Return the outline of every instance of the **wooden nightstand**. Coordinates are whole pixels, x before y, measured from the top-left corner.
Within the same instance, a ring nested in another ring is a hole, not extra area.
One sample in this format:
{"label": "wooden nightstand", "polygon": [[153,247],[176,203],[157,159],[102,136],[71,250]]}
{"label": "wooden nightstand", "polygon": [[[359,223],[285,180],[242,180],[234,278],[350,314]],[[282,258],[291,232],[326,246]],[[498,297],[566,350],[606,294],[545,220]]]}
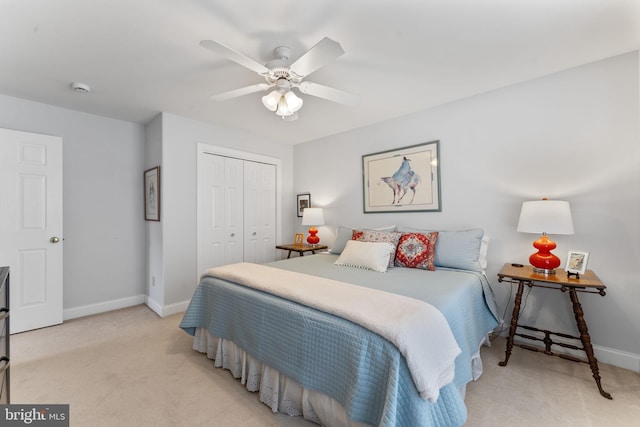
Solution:
{"label": "wooden nightstand", "polygon": [[325,245],[308,245],[304,244],[300,245],[292,244],[288,244],[286,245],[277,245],[276,247],[277,249],[288,250],[288,254],[287,259],[290,258],[292,252],[297,252],[301,256],[303,256],[305,252],[312,252],[314,255],[316,250],[325,250],[329,247]]}
{"label": "wooden nightstand", "polygon": [[[558,270],[556,274],[549,275],[534,273],[532,266],[516,266],[506,263],[498,274],[499,282],[518,284],[506,347],[505,360],[499,363],[500,366],[507,366],[514,345],[533,351],[542,351],[546,354],[577,362],[589,363],[600,394],[607,399],[612,399],[611,395],[602,389],[597,360],[595,357],[582,307],[578,299],[577,292],[590,293],[597,293],[604,297],[606,287],[590,269],[579,278],[568,277],[565,271]],[[523,291],[525,285],[531,288],[538,287],[553,289],[569,293],[577,326],[580,333],[579,338],[568,334],[552,332],[518,324]],[[551,345],[556,345],[566,348],[585,351],[587,357],[586,361],[570,355],[554,353],[551,349]],[[542,341],[545,346],[544,350],[525,344],[518,344],[514,342],[514,336],[536,341]],[[552,341],[552,335],[582,342],[582,347],[564,343]],[[518,328],[545,333],[543,338],[517,332]]]}

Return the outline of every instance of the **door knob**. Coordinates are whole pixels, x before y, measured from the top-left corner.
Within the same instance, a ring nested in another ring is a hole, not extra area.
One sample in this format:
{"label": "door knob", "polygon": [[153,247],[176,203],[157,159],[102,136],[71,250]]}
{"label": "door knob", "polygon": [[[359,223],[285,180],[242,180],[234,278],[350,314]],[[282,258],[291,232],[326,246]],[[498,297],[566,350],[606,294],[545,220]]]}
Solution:
{"label": "door knob", "polygon": [[235,237],[235,233],[231,233],[230,237]]}
{"label": "door knob", "polygon": [[59,238],[54,236],[55,237],[51,237],[50,240],[51,243],[57,243],[61,240]]}
{"label": "door knob", "polygon": [[255,236],[257,233],[255,232],[251,233]]}

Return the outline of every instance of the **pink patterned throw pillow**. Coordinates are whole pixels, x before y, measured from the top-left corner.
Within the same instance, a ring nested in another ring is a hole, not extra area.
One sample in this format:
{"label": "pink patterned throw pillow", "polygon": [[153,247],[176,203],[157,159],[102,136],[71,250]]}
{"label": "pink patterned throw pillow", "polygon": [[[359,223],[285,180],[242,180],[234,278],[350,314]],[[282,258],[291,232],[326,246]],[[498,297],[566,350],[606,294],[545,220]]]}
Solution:
{"label": "pink patterned throw pillow", "polygon": [[419,233],[404,233],[399,240],[396,253],[395,265],[401,267],[422,269],[435,271],[434,261],[435,255],[435,248],[438,232],[432,232],[427,234]]}
{"label": "pink patterned throw pillow", "polygon": [[390,232],[374,230],[353,230],[352,235],[352,240],[367,242],[386,242],[391,244],[391,251],[389,255],[389,262],[388,267],[393,268],[395,265],[395,255],[398,242],[402,233],[398,232]]}

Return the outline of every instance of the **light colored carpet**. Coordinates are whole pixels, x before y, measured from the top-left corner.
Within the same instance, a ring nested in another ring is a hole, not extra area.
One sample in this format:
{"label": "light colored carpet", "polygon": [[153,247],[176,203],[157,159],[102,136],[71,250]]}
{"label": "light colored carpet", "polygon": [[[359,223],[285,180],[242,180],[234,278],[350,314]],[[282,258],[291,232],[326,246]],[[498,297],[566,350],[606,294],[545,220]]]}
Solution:
{"label": "light colored carpet", "polygon": [[[11,403],[38,404],[70,403],[70,426],[243,426],[315,426],[299,418],[273,413],[226,371],[214,368],[211,360],[191,349],[192,338],[177,327],[182,315],[160,318],[144,305],[69,321],[62,325],[14,335],[11,339]],[[588,426],[640,426],[640,374],[607,365],[600,365],[604,389],[614,396],[613,402],[599,396],[588,366],[530,352],[516,347],[507,367],[497,367],[504,354],[504,340],[498,337],[491,348],[482,349],[485,372],[478,381],[469,385],[467,390],[468,426]]]}

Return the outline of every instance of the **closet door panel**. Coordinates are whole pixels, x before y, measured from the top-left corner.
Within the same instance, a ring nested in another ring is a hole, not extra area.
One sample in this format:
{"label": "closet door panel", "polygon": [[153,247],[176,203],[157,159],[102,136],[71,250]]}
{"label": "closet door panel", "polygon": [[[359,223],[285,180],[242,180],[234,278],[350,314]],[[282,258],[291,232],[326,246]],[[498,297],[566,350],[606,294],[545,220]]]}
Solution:
{"label": "closet door panel", "polygon": [[276,165],[207,153],[203,153],[199,159],[198,182],[198,214],[198,269],[200,274],[208,268],[245,261],[259,263],[276,261],[276,185],[277,169]]}
{"label": "closet door panel", "polygon": [[203,157],[199,186],[199,234],[198,263],[199,273],[209,268],[243,261],[243,160],[208,154]]}
{"label": "closet door panel", "polygon": [[226,233],[225,206],[224,202],[225,192],[224,182],[225,176],[224,158],[219,156],[205,155],[202,160],[202,168],[200,172],[199,193],[199,231],[198,266],[200,275],[205,269],[223,265],[225,260],[225,240]]}
{"label": "closet door panel", "polygon": [[245,202],[244,206],[245,224],[245,261],[259,263],[275,261],[276,211],[276,169],[274,165],[245,161]]}
{"label": "closet door panel", "polygon": [[226,255],[225,264],[241,262],[244,260],[244,253],[243,249],[244,237],[243,211],[244,197],[244,161],[232,158],[225,158],[225,215],[226,219],[225,236],[226,245],[225,250]]}
{"label": "closet door panel", "polygon": [[244,244],[244,261],[258,263],[259,256],[258,239],[259,225],[258,223],[260,214],[259,210],[259,204],[257,203],[259,180],[259,163],[246,161],[244,171],[244,229],[245,233]]}

